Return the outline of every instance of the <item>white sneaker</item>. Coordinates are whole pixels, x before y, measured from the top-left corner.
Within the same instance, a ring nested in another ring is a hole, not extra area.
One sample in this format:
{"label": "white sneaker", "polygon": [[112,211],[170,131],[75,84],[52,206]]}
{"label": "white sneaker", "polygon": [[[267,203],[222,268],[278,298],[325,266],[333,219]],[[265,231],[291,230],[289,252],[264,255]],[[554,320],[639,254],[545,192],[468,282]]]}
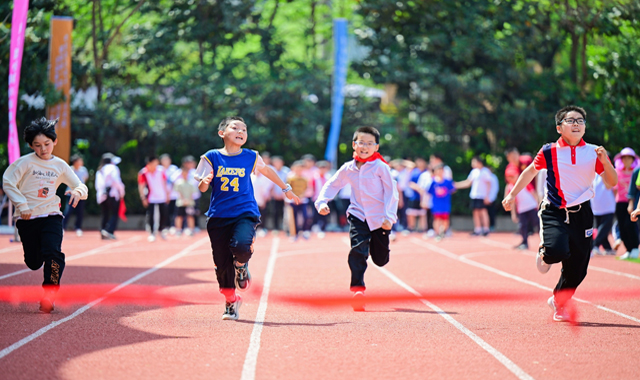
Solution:
{"label": "white sneaker", "polygon": [[622,243],[621,239],[616,239],[612,248],[615,250],[617,250],[621,244]]}
{"label": "white sneaker", "polygon": [[147,240],[150,242],[155,242],[156,240],[156,236],[152,234],[148,236]]}
{"label": "white sneaker", "polygon": [[166,229],[160,232],[160,237],[164,240],[168,239],[167,238],[168,232]]}
{"label": "white sneaker", "polygon": [[303,238],[306,240],[308,240],[310,237],[311,236],[309,231],[304,231],[302,234]]}
{"label": "white sneaker", "polygon": [[560,308],[556,305],[555,301],[554,296],[551,296],[548,300],[548,304],[553,311],[554,312],[553,316],[553,320],[557,322],[568,322],[571,320],[570,315],[569,315],[564,307]]}
{"label": "white sneaker", "polygon": [[326,235],[325,232],[321,231],[319,233],[318,231],[317,237],[320,239],[324,239]]}
{"label": "white sneaker", "polygon": [[626,252],[618,258],[621,260],[625,260],[630,258],[630,252],[628,251]]}
{"label": "white sneaker", "polygon": [[592,257],[596,255],[600,255],[602,254],[599,248],[598,247],[594,247],[591,251],[591,257]]}
{"label": "white sneaker", "polygon": [[635,248],[630,251],[630,253],[629,258],[634,259],[640,258],[639,257],[639,253],[640,253],[638,248]]}
{"label": "white sneaker", "polygon": [[431,229],[429,229],[426,234],[426,235],[428,238],[436,236],[435,230]]}
{"label": "white sneaker", "polygon": [[236,298],[235,302],[226,302],[225,307],[225,311],[222,317],[223,320],[237,320],[239,317],[239,309],[242,304],[242,299],[239,294],[238,296],[236,293]]}
{"label": "white sneaker", "polygon": [[76,231],[76,235],[79,237],[83,236],[83,231],[81,229],[77,229]]}
{"label": "white sneaker", "polygon": [[265,237],[267,235],[267,231],[264,229],[258,229],[257,233],[255,234],[259,237]]}
{"label": "white sneaker", "polygon": [[544,252],[541,248],[536,256],[536,265],[539,272],[544,274],[546,273],[550,270],[551,264],[549,264],[545,263],[543,259],[544,255]]}
{"label": "white sneaker", "polygon": [[397,234],[393,231],[391,231],[389,235],[389,237],[390,241],[395,242],[397,238]]}

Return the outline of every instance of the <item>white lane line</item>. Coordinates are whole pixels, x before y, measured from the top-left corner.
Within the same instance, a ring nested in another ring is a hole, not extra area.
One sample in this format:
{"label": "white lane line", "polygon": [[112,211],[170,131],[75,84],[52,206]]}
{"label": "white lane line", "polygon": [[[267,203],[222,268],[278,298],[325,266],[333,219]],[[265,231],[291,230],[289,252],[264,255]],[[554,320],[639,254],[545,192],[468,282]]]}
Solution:
{"label": "white lane line", "polygon": [[19,245],[16,245],[16,246],[0,249],[0,254],[17,250],[21,248],[23,246]]}
{"label": "white lane line", "polygon": [[[66,258],[64,262],[67,262],[101,253],[106,250],[136,241],[141,239],[140,235],[126,240],[112,243],[78,254]],[[31,272],[33,271],[29,268],[17,271],[0,276],[0,280],[1,280],[21,274]]]}
{"label": "white lane line", "polygon": [[[530,285],[543,290],[552,292],[553,289],[540,284],[503,271],[484,264],[479,263],[457,255],[444,249],[425,242],[423,242],[417,239],[410,239],[415,244],[427,248],[435,252],[450,258],[488,271],[513,280]],[[638,323],[640,323],[640,319],[634,317],[608,308],[577,297],[573,297],[573,300],[582,303],[591,305],[601,310],[606,311]]]}
{"label": "white lane line", "polygon": [[252,333],[250,338],[250,342],[245,359],[241,376],[241,380],[251,380],[255,379],[258,354],[260,349],[261,334],[263,327],[267,308],[268,298],[276,261],[278,255],[279,237],[274,237],[272,241],[272,246],[266,270],[262,292],[256,316]]}
{"label": "white lane line", "polygon": [[421,294],[401,280],[388,270],[374,265],[376,268],[397,284],[415,296],[420,298],[420,301],[430,308],[467,336],[497,360],[511,372],[520,379],[533,379],[533,377],[528,374],[521,368],[503,354],[489,344],[437,306],[423,298]]}
{"label": "white lane line", "polygon": [[[420,301],[430,308],[458,329],[491,355],[502,364],[511,372],[515,374],[520,379],[533,380],[534,378],[528,374],[503,354],[494,348],[444,311],[434,304],[425,299],[421,294],[400,279],[394,274],[385,268],[372,265],[398,285],[406,290],[420,299]],[[345,244],[350,245],[349,239],[342,239]]]}
{"label": "white lane line", "polygon": [[[593,261],[590,261],[588,269],[602,272],[614,275],[625,277],[636,280],[640,280],[640,276],[618,271],[592,265]],[[494,246],[509,249],[513,249],[513,247],[503,243],[488,239],[482,241],[483,243]],[[535,257],[535,252],[527,251],[517,251],[521,254],[533,257]]]}
{"label": "white lane line", "polygon": [[94,306],[105,300],[108,296],[133,283],[155,272],[165,266],[189,254],[196,247],[209,240],[207,237],[200,240],[183,249],[183,250],[151,268],[135,276],[113,288],[103,296],[80,308],[70,315],[64,318],[51,323],[17,342],[5,348],[0,351],[0,359],[44,334],[54,328],[66,322],[71,320],[85,312]]}

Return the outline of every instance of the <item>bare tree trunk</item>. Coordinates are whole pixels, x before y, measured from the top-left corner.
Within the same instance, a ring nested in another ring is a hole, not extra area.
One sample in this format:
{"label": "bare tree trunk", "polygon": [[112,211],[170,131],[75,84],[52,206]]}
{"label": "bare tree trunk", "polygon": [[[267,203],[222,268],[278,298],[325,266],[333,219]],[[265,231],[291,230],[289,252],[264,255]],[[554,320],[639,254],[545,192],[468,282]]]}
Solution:
{"label": "bare tree trunk", "polygon": [[94,66],[95,70],[94,79],[97,89],[97,100],[98,104],[101,100],[102,84],[102,66],[98,52],[98,49],[96,17],[97,3],[100,0],[93,0],[92,9],[92,34],[93,46]]}
{"label": "bare tree trunk", "polygon": [[577,59],[579,40],[579,36],[575,32],[575,27],[571,33],[571,42],[572,42],[570,54],[570,77],[573,83],[579,86],[577,72]]}
{"label": "bare tree trunk", "polygon": [[315,36],[316,38],[315,28],[316,26],[315,13],[317,2],[314,0],[311,1],[311,5],[310,22],[311,20],[310,32],[311,40],[308,52],[309,57],[310,61],[314,61],[316,46]]}
{"label": "bare tree trunk", "polygon": [[588,34],[585,30],[585,32],[582,39],[582,49],[581,53],[582,67],[582,74],[581,83],[583,90],[584,90],[587,83],[588,76],[587,63],[586,53],[588,37]]}

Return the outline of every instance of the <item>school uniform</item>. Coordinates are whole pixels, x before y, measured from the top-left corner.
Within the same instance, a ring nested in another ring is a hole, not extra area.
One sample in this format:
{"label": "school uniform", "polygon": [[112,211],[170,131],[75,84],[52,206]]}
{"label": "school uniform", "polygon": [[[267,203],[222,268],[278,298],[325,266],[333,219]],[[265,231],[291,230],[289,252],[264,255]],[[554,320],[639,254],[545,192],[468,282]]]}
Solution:
{"label": "school uniform", "polygon": [[560,278],[554,290],[554,294],[561,290],[567,291],[567,296],[571,296],[586,276],[592,246],[593,216],[590,200],[594,195],[593,181],[596,175],[604,173],[604,167],[597,157],[595,150],[597,146],[580,141],[577,146],[570,146],[561,137],[557,142],[544,145],[535,157],[533,164],[537,170],[547,169],[546,194],[540,208],[539,214],[541,227],[540,234],[544,262],[548,264],[563,263]]}
{"label": "school uniform", "polygon": [[265,167],[264,162],[257,152],[249,149],[242,149],[238,154],[232,155],[223,154],[220,150],[211,150],[202,155],[194,177],[199,181],[213,171],[214,177],[210,184],[212,188],[209,208],[205,214],[207,218],[207,230],[210,238],[214,263],[216,267],[216,275],[221,293],[228,297],[236,293],[234,261],[247,263],[253,254],[253,244],[256,234],[256,228],[260,222],[260,212],[254,196],[254,191],[250,175]]}
{"label": "school uniform", "polygon": [[148,191],[146,197],[148,204],[146,218],[147,228],[149,229],[149,233],[154,234],[158,231],[162,231],[169,227],[168,202],[168,197],[167,193],[168,187],[166,173],[158,168],[152,172],[145,167],[138,173],[138,184],[145,185]]}
{"label": "school uniform", "polygon": [[318,210],[334,198],[343,187],[351,185],[350,205],[347,210],[347,217],[350,223],[350,234],[351,248],[348,258],[348,262],[351,272],[350,290],[356,291],[365,289],[364,276],[367,266],[367,258],[371,255],[373,262],[379,266],[384,266],[389,260],[389,231],[381,228],[385,219],[393,223],[397,222],[398,193],[396,183],[392,178],[389,166],[379,159],[366,162],[358,169],[355,159],[346,163],[325,183],[314,205]]}
{"label": "school uniform", "polygon": [[472,182],[469,195],[471,199],[471,209],[484,209],[488,206],[483,202],[489,195],[491,188],[491,171],[485,167],[477,168],[472,169],[467,178]]}

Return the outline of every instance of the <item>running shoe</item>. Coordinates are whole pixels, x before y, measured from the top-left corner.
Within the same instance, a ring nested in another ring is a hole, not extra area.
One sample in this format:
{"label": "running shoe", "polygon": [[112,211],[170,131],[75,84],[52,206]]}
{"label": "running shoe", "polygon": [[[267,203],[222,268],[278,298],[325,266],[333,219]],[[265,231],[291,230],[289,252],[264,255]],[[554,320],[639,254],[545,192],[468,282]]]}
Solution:
{"label": "running shoe", "polygon": [[352,307],[354,311],[365,311],[365,296],[363,291],[356,291],[353,296],[352,301]]}
{"label": "running shoe", "polygon": [[239,317],[239,309],[242,304],[242,299],[239,294],[238,296],[236,293],[236,298],[234,302],[226,302],[225,305],[225,311],[222,317],[223,320],[237,320]]}
{"label": "running shoe", "polygon": [[248,263],[244,263],[243,265],[239,267],[234,263],[235,273],[235,284],[237,289],[241,291],[246,291],[250,286],[251,281],[251,277],[250,273],[248,269]]}
{"label": "running shoe", "polygon": [[548,304],[553,311],[554,312],[553,316],[553,320],[557,322],[570,322],[571,319],[569,314],[564,307],[559,307],[556,305],[554,296],[551,296],[548,300]]}
{"label": "running shoe", "polygon": [[547,273],[550,270],[551,264],[547,264],[543,259],[544,255],[544,249],[545,248],[541,247],[538,252],[536,256],[536,265],[539,272],[543,274]]}

